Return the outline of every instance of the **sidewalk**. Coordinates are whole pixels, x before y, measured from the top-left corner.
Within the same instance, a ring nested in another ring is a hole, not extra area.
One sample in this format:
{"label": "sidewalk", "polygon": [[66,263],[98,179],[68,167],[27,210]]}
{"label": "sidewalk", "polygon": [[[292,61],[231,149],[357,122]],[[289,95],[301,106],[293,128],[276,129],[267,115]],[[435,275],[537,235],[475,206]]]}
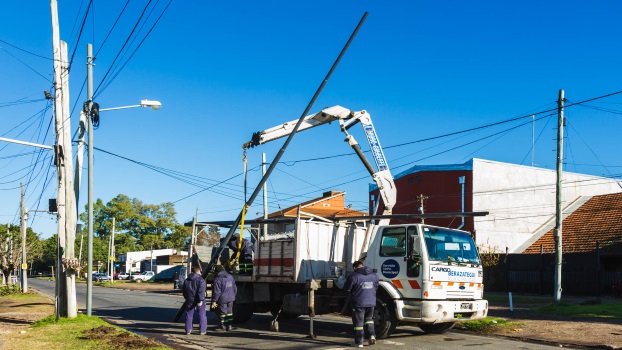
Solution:
{"label": "sidewalk", "polygon": [[[622,349],[622,319],[616,318],[576,317],[542,312],[535,310],[551,303],[554,301],[552,296],[529,295],[513,295],[513,311],[510,310],[508,295],[504,293],[486,293],[489,299],[489,317],[498,317],[517,323],[516,327],[494,332],[491,335],[531,341],[542,342],[564,346],[606,349]],[[577,305],[590,305],[597,304],[597,299],[586,297],[563,297],[562,302]],[[605,304],[618,305],[622,304],[622,299],[606,298],[601,298],[600,303]]]}

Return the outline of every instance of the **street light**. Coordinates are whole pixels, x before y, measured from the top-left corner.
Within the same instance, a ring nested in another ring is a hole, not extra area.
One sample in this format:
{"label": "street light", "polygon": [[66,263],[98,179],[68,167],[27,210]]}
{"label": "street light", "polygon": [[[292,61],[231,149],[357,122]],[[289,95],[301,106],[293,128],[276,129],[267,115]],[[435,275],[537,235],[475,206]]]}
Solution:
{"label": "street light", "polygon": [[140,104],[136,105],[125,106],[119,107],[107,108],[99,109],[99,111],[106,111],[123,109],[141,107],[149,107],[154,110],[156,110],[160,109],[162,105],[160,101],[155,101],[144,99],[145,100],[141,100]]}
{"label": "street light", "polygon": [[[92,44],[87,44],[87,101],[85,104],[85,110],[88,128],[88,188],[88,237],[87,288],[87,298],[86,302],[87,312],[87,316],[91,316],[92,312],[92,275],[93,241],[93,124],[92,113],[94,105],[93,96],[93,61]],[[140,107],[150,107],[155,110],[159,109],[161,105],[160,101],[141,100],[140,104],[136,105],[122,107],[99,109],[97,111],[102,111]]]}
{"label": "street light", "polygon": [[[88,131],[88,169],[87,167],[88,175],[88,210],[88,241],[87,284],[87,298],[86,302],[87,310],[87,315],[91,317],[92,311],[92,276],[93,242],[93,121],[91,113],[93,104],[91,92],[92,86],[91,73],[89,72],[88,94],[90,98],[88,102],[88,113],[87,117]],[[113,110],[141,107],[150,107],[154,110],[157,110],[161,108],[161,101],[141,100],[141,103],[137,105],[99,109],[99,112]],[[89,65],[89,70],[92,70],[91,65]],[[91,56],[89,52],[89,59]]]}

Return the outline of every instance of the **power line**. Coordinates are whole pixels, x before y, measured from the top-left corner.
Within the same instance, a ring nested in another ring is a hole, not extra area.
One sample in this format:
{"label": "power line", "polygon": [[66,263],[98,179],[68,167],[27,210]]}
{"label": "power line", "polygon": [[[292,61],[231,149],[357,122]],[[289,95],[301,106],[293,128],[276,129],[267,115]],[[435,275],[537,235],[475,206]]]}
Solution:
{"label": "power line", "polygon": [[[106,88],[112,83],[125,67],[134,56],[139,49],[147,38],[151,33],[162,17],[172,2],[171,0],[166,6],[157,19],[143,38],[138,45],[130,55],[130,56],[123,64],[106,83],[104,86],[101,86],[101,92],[105,91]],[[149,17],[155,8],[155,5],[154,7],[148,16]],[[141,28],[142,30],[142,25]]]}
{"label": "power line", "polygon": [[95,54],[95,57],[97,57],[99,53],[103,48],[105,45],[108,39],[116,26],[118,22],[121,18],[126,9],[130,2],[130,0],[128,0],[123,8],[117,17],[117,18],[100,46]]}
{"label": "power line", "polygon": [[125,48],[132,37],[135,31],[142,19],[146,11],[150,4],[151,4],[152,0],[149,1],[145,6],[141,14],[133,28],[119,51],[115,57],[111,65],[97,88],[95,89],[94,96],[98,94],[100,87],[105,83],[108,76],[113,69],[115,64],[119,58],[119,57]]}
{"label": "power line", "polygon": [[37,57],[48,60],[53,61],[53,59],[51,58],[40,55],[34,53],[21,48],[14,45],[4,40],[0,39],[0,42],[4,43],[16,49],[34,56]]}
{"label": "power line", "polygon": [[79,31],[77,40],[74,46],[74,49],[71,56],[68,67],[68,72],[71,68],[71,66],[73,62],[75,54],[79,45],[80,41],[88,15],[93,2],[93,0],[90,0],[89,4],[87,6],[86,12],[83,19],[81,26]]}
{"label": "power line", "polygon": [[53,81],[43,75],[27,64],[12,54],[8,51],[6,49],[2,48],[4,51],[5,52],[16,60],[21,63],[35,73],[47,81],[51,83]]}

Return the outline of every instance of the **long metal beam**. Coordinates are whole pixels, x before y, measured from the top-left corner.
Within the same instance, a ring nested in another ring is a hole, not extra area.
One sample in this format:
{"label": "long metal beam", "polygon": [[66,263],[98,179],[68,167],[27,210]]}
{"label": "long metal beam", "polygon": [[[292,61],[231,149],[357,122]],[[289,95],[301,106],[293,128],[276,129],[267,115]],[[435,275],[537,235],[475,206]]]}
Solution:
{"label": "long metal beam", "polygon": [[[206,268],[203,272],[202,277],[206,278],[230,240],[241,221],[246,209],[251,206],[255,199],[262,189],[268,178],[278,163],[300,126],[303,120],[308,114],[318,97],[355,37],[367,17],[368,13],[366,11],[361,19],[329,71],[300,117],[292,132],[288,137],[284,144],[277,154],[252,194],[245,204],[240,213]],[[183,306],[181,306],[173,321],[178,321],[183,311]]]}

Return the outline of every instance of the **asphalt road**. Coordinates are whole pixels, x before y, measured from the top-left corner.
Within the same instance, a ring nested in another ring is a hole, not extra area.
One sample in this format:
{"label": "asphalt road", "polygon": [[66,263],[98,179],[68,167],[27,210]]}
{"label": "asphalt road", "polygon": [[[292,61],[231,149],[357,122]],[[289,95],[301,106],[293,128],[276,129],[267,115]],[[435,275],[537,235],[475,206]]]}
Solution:
{"label": "asphalt road", "polygon": [[[171,321],[184,300],[181,296],[149,292],[134,291],[93,286],[92,314],[139,334],[156,339],[176,349],[313,349],[334,350],[350,348],[353,333],[350,319],[336,316],[319,316],[314,319],[313,326],[314,339],[310,339],[310,323],[308,317],[302,317],[292,320],[279,320],[279,333],[269,331],[269,325],[272,318],[269,314],[257,314],[248,322],[237,325],[239,329],[225,333],[215,333],[211,331],[217,323],[213,313],[208,311],[208,334],[201,337],[196,330],[192,335],[186,336],[183,324],[184,316],[177,324]],[[392,336],[378,341],[374,348],[379,350],[396,348],[407,349],[550,349],[559,347],[478,336],[456,332],[451,332],[441,335],[424,334],[418,327],[400,326]],[[54,282],[29,278],[29,287],[49,295],[54,296]],[[77,295],[80,312],[85,312],[86,285],[80,282],[77,286]],[[195,319],[195,327],[199,326]]]}

